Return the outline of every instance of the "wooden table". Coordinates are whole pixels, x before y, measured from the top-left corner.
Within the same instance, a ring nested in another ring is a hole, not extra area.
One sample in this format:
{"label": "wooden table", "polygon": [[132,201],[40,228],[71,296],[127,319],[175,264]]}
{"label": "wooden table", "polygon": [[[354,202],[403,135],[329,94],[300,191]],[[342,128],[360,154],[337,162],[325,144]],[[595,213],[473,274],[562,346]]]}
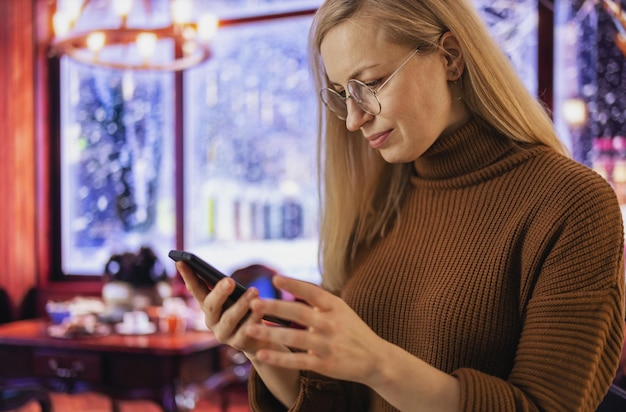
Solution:
{"label": "wooden table", "polygon": [[10,386],[12,382],[16,385],[28,382],[39,384],[51,390],[73,393],[89,390],[98,392],[111,397],[114,405],[113,410],[117,410],[117,399],[142,399],[154,401],[166,411],[177,411],[175,399],[177,392],[187,384],[202,382],[219,369],[219,344],[211,332],[192,331],[176,334],[157,333],[149,335],[125,335],[113,334],[97,337],[84,337],[73,339],[62,339],[50,337],[46,331],[47,323],[41,320],[26,320],[0,325],[0,381]]}

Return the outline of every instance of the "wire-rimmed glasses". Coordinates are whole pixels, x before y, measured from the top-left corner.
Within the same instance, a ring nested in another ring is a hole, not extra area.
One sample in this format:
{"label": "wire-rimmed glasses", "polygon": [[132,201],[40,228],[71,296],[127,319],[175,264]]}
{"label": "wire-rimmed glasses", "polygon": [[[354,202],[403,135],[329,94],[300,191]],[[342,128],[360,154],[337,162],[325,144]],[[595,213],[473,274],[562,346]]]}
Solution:
{"label": "wire-rimmed glasses", "polygon": [[381,104],[377,96],[381,90],[419,50],[419,46],[411,52],[411,53],[396,69],[378,88],[374,90],[365,83],[356,79],[352,79],[348,80],[346,87],[347,92],[340,93],[331,88],[324,88],[319,91],[320,98],[327,108],[336,115],[339,119],[346,120],[348,114],[347,99],[351,98],[357,105],[364,112],[374,116],[378,115],[382,109]]}

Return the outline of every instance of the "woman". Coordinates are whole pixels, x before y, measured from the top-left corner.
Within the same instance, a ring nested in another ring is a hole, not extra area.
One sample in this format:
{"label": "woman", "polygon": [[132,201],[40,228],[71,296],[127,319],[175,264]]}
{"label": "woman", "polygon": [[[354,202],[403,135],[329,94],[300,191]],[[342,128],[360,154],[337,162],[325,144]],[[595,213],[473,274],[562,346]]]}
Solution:
{"label": "woman", "polygon": [[[222,305],[234,286],[229,278],[210,293],[184,265],[177,265],[194,297],[203,304],[206,322],[220,341],[244,351],[254,366],[250,382],[250,402],[254,411],[339,411],[594,411],[606,392],[617,368],[623,333],[623,231],[619,207],[611,187],[594,172],[567,158],[544,110],[526,90],[467,0],[326,0],[317,13],[310,33],[314,72],[326,110],[322,110],[320,147],[323,161],[323,208],[320,247],[323,276],[322,288],[284,277],[275,277],[275,285],[305,303],[258,299],[254,289],[222,313]],[[273,327],[260,322],[264,314],[293,320],[304,328]]]}

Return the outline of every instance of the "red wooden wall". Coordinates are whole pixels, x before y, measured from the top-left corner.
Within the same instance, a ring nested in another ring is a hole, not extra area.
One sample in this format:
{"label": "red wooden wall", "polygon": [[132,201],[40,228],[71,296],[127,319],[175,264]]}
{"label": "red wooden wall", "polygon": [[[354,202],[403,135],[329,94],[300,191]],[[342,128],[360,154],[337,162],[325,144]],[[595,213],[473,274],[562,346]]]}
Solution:
{"label": "red wooden wall", "polygon": [[27,291],[37,283],[36,244],[36,160],[35,143],[36,139],[35,92],[35,71],[34,6],[30,1],[18,0],[0,0],[0,286],[7,290],[11,298],[15,313]]}

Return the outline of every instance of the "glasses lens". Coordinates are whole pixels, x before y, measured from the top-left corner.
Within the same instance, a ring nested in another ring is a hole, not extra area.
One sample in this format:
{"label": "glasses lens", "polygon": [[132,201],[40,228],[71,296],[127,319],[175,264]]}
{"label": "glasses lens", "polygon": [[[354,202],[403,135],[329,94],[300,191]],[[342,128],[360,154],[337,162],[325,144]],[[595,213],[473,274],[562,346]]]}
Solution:
{"label": "glasses lens", "polygon": [[325,88],[320,91],[320,97],[323,103],[338,117],[344,121],[347,117],[347,107],[345,99],[342,96],[332,89]]}
{"label": "glasses lens", "polygon": [[360,108],[367,113],[374,115],[379,114],[381,109],[380,103],[374,93],[367,85],[360,81],[356,80],[350,80],[347,84],[347,88],[349,93]]}

